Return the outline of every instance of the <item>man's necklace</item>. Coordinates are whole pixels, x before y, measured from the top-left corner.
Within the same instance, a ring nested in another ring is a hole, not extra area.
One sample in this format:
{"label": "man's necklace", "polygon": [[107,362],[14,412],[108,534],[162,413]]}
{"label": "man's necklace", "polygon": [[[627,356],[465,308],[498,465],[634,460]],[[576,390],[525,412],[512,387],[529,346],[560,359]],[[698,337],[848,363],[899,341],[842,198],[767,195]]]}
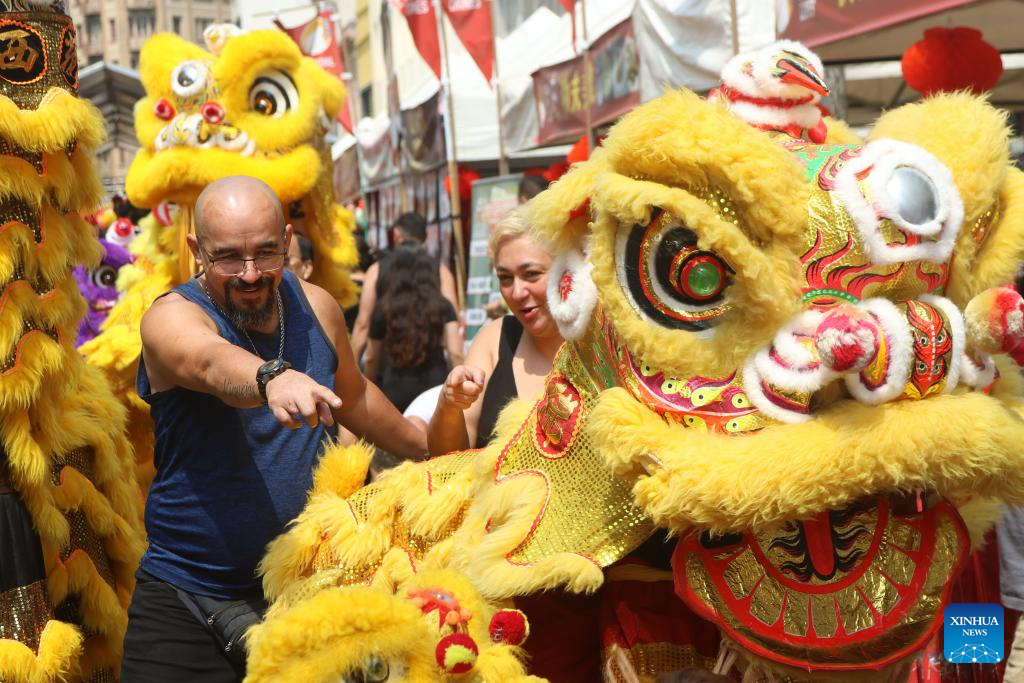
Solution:
{"label": "man's necklace", "polygon": [[[279,346],[277,359],[282,359],[283,355],[285,339],[285,327],[283,307],[279,289],[275,289],[275,304],[279,320]],[[204,282],[200,281],[201,286],[208,299],[223,317],[230,322],[232,322],[231,318],[214,300]],[[246,330],[239,326],[237,326],[249,342],[254,352],[258,357],[262,358],[262,354],[260,353],[252,339]]]}

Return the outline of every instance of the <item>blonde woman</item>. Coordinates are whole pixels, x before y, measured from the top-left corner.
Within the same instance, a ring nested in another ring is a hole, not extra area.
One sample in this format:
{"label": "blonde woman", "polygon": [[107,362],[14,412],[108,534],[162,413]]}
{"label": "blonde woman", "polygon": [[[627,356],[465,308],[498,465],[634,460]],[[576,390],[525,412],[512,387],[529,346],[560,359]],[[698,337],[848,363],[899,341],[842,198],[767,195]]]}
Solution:
{"label": "blonde woman", "polygon": [[490,237],[489,252],[499,283],[499,290],[511,314],[489,323],[474,338],[463,365],[454,366],[444,383],[428,431],[429,452],[432,456],[469,448],[481,448],[491,439],[498,413],[513,398],[536,398],[543,389],[543,382],[563,341],[548,308],[546,295],[547,281],[553,259],[550,253],[530,235],[523,207],[511,210],[499,223]]}

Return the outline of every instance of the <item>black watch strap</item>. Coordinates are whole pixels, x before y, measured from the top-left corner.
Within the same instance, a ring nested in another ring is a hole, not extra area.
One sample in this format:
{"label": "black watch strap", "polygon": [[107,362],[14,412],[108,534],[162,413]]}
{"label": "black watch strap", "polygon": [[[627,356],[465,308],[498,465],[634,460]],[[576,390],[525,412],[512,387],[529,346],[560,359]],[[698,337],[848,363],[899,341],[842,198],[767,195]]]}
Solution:
{"label": "black watch strap", "polygon": [[293,367],[288,361],[278,358],[266,362],[257,370],[256,381],[258,389],[264,403],[267,401],[266,386],[271,380],[287,370]]}

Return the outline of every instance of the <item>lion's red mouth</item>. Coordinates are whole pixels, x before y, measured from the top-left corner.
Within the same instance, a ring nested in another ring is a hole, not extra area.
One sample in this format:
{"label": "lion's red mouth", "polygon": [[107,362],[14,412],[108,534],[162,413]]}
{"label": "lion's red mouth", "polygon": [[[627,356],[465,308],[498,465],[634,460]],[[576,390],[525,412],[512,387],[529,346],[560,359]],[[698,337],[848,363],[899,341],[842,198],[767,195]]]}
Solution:
{"label": "lion's red mouth", "polygon": [[968,532],[954,507],[945,501],[878,497],[770,531],[714,538],[696,532],[680,541],[673,560],[677,592],[694,611],[718,625],[728,636],[761,657],[793,667],[839,670],[877,669],[906,657],[929,640],[942,619],[939,613],[950,584],[969,548]]}

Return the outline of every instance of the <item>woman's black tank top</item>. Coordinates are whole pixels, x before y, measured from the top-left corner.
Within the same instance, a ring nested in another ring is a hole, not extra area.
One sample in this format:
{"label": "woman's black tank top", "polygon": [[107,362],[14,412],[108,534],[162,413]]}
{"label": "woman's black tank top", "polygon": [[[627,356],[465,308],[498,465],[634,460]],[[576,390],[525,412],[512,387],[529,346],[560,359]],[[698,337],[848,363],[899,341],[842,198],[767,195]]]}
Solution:
{"label": "woman's black tank top", "polygon": [[524,331],[521,323],[512,315],[506,315],[502,320],[499,344],[499,356],[485,390],[479,420],[475,448],[484,448],[494,435],[493,431],[499,414],[509,401],[518,397],[512,363],[515,352]]}

